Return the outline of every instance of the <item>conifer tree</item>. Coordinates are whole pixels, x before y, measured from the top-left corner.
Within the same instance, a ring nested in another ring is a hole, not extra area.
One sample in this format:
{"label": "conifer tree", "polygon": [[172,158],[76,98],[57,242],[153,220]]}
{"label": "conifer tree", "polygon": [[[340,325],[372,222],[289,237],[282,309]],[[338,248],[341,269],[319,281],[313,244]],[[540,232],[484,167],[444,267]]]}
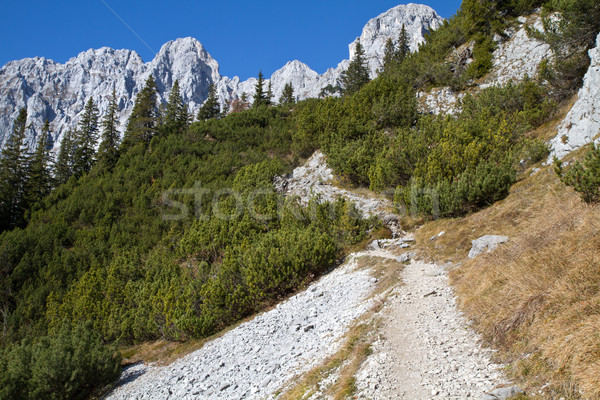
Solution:
{"label": "conifer tree", "polygon": [[168,134],[172,133],[181,134],[187,129],[189,119],[187,106],[183,101],[180,91],[180,88],[178,80],[176,80],[169,95],[168,101],[166,106],[164,118],[163,134]]}
{"label": "conifer tree", "polygon": [[355,50],[355,54],[353,59],[350,63],[347,70],[342,74],[342,82],[344,94],[352,94],[356,92],[369,81],[369,72],[366,63],[363,49],[359,41],[356,43]]}
{"label": "conifer tree", "polygon": [[383,62],[383,66],[382,68],[383,72],[389,72],[391,66],[394,60],[396,55],[395,48],[394,44],[391,38],[388,38],[385,45]]}
{"label": "conifer tree", "polygon": [[90,171],[95,161],[95,150],[98,139],[98,134],[99,128],[98,121],[99,117],[98,110],[92,98],[90,97],[84,108],[84,111],[74,138],[74,164],[73,171],[76,176],[80,176]]}
{"label": "conifer tree", "polygon": [[27,126],[27,113],[26,108],[22,108],[19,112],[18,116],[15,121],[12,134],[5,146],[0,159],[0,231],[13,228],[22,224],[24,212],[27,206],[26,204],[25,187],[28,178],[27,169],[27,160],[24,148],[24,143]]}
{"label": "conifer tree", "polygon": [[50,171],[50,155],[48,147],[48,140],[50,133],[50,125],[48,120],[46,119],[42,132],[37,143],[36,149],[31,158],[29,164],[29,178],[27,184],[27,197],[29,205],[33,205],[50,193],[52,186],[52,179]]}
{"label": "conifer tree", "polygon": [[156,84],[151,74],[147,79],[144,87],[137,96],[131,115],[128,121],[122,145],[125,148],[140,143],[149,144],[150,140],[156,133],[158,125],[157,91]]}
{"label": "conifer tree", "polygon": [[273,97],[274,97],[272,89],[272,83],[270,79],[269,81],[267,93],[267,105],[272,105],[273,101]]}
{"label": "conifer tree", "polygon": [[119,107],[117,101],[116,92],[113,87],[112,95],[105,115],[101,122],[102,130],[102,140],[99,147],[98,154],[98,161],[103,165],[111,169],[117,161],[119,154],[119,138],[118,125]]}
{"label": "conifer tree", "polygon": [[255,93],[253,99],[253,107],[258,107],[264,105],[269,105],[269,100],[266,93],[264,91],[264,77],[261,70],[259,71],[258,80],[255,87]]}
{"label": "conifer tree", "polygon": [[398,63],[402,63],[406,57],[410,54],[410,39],[406,31],[404,23],[402,25],[401,30],[398,41],[396,46],[395,55],[395,59]]}
{"label": "conifer tree", "polygon": [[285,85],[281,96],[279,100],[280,105],[281,104],[294,104],[295,102],[294,94],[294,90],[291,82]]}
{"label": "conifer tree", "polygon": [[204,121],[210,119],[215,118],[219,116],[221,111],[220,108],[219,100],[218,100],[216,87],[213,83],[209,87],[209,91],[207,100],[203,104],[200,109],[197,115],[197,119],[200,121]]}
{"label": "conifer tree", "polygon": [[73,152],[74,148],[73,143],[73,135],[71,130],[69,130],[65,133],[61,143],[55,167],[54,179],[57,185],[59,185],[67,182],[69,178],[73,175]]}

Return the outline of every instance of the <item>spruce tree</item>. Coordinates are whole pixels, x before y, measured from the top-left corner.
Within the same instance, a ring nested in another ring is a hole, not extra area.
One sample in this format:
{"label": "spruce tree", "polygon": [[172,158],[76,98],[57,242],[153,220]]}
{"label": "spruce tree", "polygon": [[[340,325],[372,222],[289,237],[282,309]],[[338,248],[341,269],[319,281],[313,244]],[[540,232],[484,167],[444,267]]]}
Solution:
{"label": "spruce tree", "polygon": [[67,182],[69,178],[73,175],[73,152],[74,148],[73,143],[73,135],[71,130],[69,130],[65,133],[61,142],[59,151],[55,166],[55,170],[54,179],[57,185],[59,185]]}
{"label": "spruce tree", "polygon": [[98,134],[99,128],[98,121],[99,117],[98,110],[92,98],[90,97],[84,108],[84,111],[80,121],[78,130],[76,132],[74,140],[74,175],[80,176],[90,171],[95,161],[95,150],[98,139]]}
{"label": "spruce tree", "polygon": [[216,87],[213,83],[209,87],[209,91],[207,100],[203,104],[200,109],[197,115],[197,119],[200,121],[204,121],[210,119],[215,118],[219,116],[221,111],[220,108],[219,100],[218,100]]}
{"label": "spruce tree", "polygon": [[356,92],[369,81],[369,72],[366,63],[363,49],[359,41],[356,43],[355,50],[355,54],[353,59],[350,63],[347,70],[342,75],[342,82],[344,94],[352,94]]}
{"label": "spruce tree", "polygon": [[395,59],[396,53],[394,44],[391,38],[388,38],[385,45],[383,63],[382,71],[385,73],[385,72],[389,72],[392,64]]}
{"label": "spruce tree", "polygon": [[180,88],[178,80],[176,80],[170,93],[166,107],[164,118],[163,134],[172,134],[170,133],[182,134],[187,129],[189,117],[188,115],[187,106],[183,101],[180,91]]}
{"label": "spruce tree", "polygon": [[50,171],[50,155],[48,147],[48,140],[50,133],[50,125],[48,120],[46,119],[42,132],[38,140],[35,152],[32,154],[29,164],[29,178],[27,184],[27,197],[29,205],[33,205],[49,194],[52,188],[52,179]]}
{"label": "spruce tree", "polygon": [[253,99],[253,107],[258,107],[269,104],[269,101],[267,95],[264,91],[264,77],[261,70],[259,71],[258,80],[255,87],[255,93]]}
{"label": "spruce tree", "polygon": [[267,93],[267,105],[272,105],[273,101],[273,97],[274,97],[272,89],[272,83],[270,79],[269,81]]}
{"label": "spruce tree", "polygon": [[0,231],[13,228],[22,224],[24,212],[27,206],[25,193],[27,178],[27,160],[24,148],[24,143],[27,126],[27,113],[26,108],[22,108],[19,112],[18,116],[15,121],[12,134],[6,144],[0,159]]}
{"label": "spruce tree", "polygon": [[404,23],[402,25],[401,30],[398,41],[396,47],[395,55],[395,59],[398,63],[402,63],[406,57],[410,54],[410,39],[406,31]]}
{"label": "spruce tree", "polygon": [[141,142],[148,144],[157,131],[158,123],[157,92],[156,84],[151,74],[147,79],[144,87],[137,96],[131,115],[128,121],[122,145],[123,149]]}
{"label": "spruce tree", "polygon": [[111,169],[118,160],[119,152],[119,143],[118,120],[120,110],[117,101],[116,92],[113,87],[112,95],[105,115],[101,122],[102,130],[102,138],[98,152],[98,162]]}
{"label": "spruce tree", "polygon": [[295,102],[294,94],[294,90],[291,82],[285,85],[281,96],[279,100],[280,105],[281,104],[294,104]]}

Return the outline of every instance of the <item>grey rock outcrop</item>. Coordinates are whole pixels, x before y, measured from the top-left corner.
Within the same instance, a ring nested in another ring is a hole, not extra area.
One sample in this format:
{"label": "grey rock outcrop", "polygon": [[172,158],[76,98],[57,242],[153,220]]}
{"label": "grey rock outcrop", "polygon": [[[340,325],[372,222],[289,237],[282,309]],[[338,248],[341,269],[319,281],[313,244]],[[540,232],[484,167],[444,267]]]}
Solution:
{"label": "grey rock outcrop", "polygon": [[469,253],[468,257],[473,258],[487,251],[488,252],[492,251],[498,247],[498,245],[508,242],[509,238],[507,236],[491,235],[486,235],[472,241],[472,247]]}
{"label": "grey rock outcrop", "polygon": [[585,76],[583,85],[578,94],[578,99],[559,127],[557,136],[551,140],[550,144],[551,148],[551,153],[547,162],[551,162],[554,157],[562,158],[571,152],[595,140],[597,144],[600,133],[600,33],[597,38],[596,47],[588,52],[591,63]]}

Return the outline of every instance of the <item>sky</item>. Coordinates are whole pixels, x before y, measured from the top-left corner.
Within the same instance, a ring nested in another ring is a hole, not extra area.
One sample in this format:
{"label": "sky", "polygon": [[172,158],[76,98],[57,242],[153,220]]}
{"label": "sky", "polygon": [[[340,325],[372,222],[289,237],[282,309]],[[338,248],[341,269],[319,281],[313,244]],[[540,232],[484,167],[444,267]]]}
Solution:
{"label": "sky", "polygon": [[[295,1],[267,0],[250,1],[134,0],[23,0],[4,2],[0,16],[0,65],[21,58],[40,56],[62,63],[88,49],[104,47],[135,50],[146,62],[152,60],[163,44],[180,37],[196,37],[220,65],[220,74],[231,77],[238,75],[242,80],[258,75],[259,69],[268,77],[288,61],[299,59],[321,74],[348,56],[348,45],[360,34],[363,27],[370,19],[401,3],[397,1],[379,0],[313,0]],[[461,0],[423,0],[422,4],[429,5],[445,18],[453,16],[460,5]]]}

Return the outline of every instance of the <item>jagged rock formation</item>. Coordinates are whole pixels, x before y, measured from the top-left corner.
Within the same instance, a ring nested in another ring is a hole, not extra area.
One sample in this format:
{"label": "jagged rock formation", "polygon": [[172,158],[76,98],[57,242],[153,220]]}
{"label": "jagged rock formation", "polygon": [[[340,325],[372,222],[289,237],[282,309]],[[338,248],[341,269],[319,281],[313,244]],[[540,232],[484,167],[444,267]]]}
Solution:
{"label": "jagged rock formation", "polygon": [[561,158],[573,151],[597,139],[600,134],[600,105],[598,101],[600,98],[600,33],[597,38],[597,43],[595,48],[589,51],[591,62],[590,66],[585,76],[583,85],[578,94],[578,99],[559,127],[557,136],[550,141],[551,153],[548,161],[551,162],[554,156]]}
{"label": "jagged rock formation", "polygon": [[30,148],[35,142],[35,132],[40,131],[45,119],[50,120],[52,125],[52,139],[57,142],[66,130],[76,125],[85,103],[89,97],[93,98],[102,113],[106,110],[113,87],[116,91],[119,106],[121,110],[120,121],[122,130],[133,106],[135,97],[142,88],[149,73],[155,77],[161,101],[166,99],[175,80],[179,78],[183,99],[193,109],[197,109],[205,99],[210,83],[220,79],[218,64],[197,40],[188,38],[167,42],[151,62],[145,63],[135,51],[104,48],[84,52],[62,64],[39,57],[10,62],[0,69],[0,144],[3,145],[12,129],[12,124],[21,107],[27,107],[29,115],[28,121],[33,127],[26,140]]}
{"label": "jagged rock formation", "polygon": [[372,78],[376,75],[377,71],[381,68],[384,55],[385,44],[388,39],[397,40],[401,28],[403,24],[411,39],[410,46],[411,51],[416,51],[420,44],[424,43],[426,34],[431,30],[438,29],[444,20],[430,7],[424,5],[409,3],[411,4],[397,6],[369,21],[363,29],[361,36],[357,38],[349,45],[350,59],[354,58],[354,53],[356,42],[359,41],[365,50],[365,53]]}
{"label": "jagged rock formation", "polygon": [[[111,92],[115,88],[121,110],[120,121],[123,130],[137,93],[141,90],[148,75],[153,74],[157,83],[160,101],[165,101],[175,80],[179,80],[183,99],[189,105],[190,111],[195,112],[206,99],[209,85],[215,82],[222,105],[245,92],[251,100],[256,82],[255,77],[242,82],[238,77],[231,78],[220,76],[219,65],[196,38],[184,38],[166,43],[152,61],[145,63],[136,52],[129,50],[115,50],[108,48],[86,51],[62,64],[40,57],[19,60],[10,62],[0,69],[0,148],[4,145],[20,108],[27,106],[29,113],[28,121],[34,127],[28,134],[27,143],[30,148],[34,147],[36,132],[40,131],[45,119],[50,119],[55,150],[65,130],[76,126],[86,100],[91,96],[98,105],[101,113],[106,110]],[[428,30],[437,28],[443,20],[435,11],[427,6],[411,4],[395,7],[368,22],[360,37],[368,57],[372,76],[378,70],[387,37],[396,39],[403,23],[411,39],[412,50],[424,41],[424,35]],[[321,75],[299,61],[291,61],[270,77],[276,101],[280,96],[286,83],[292,83],[297,99],[317,97],[326,85],[337,85],[349,61],[345,60]],[[354,41],[350,46],[352,56]]]}

